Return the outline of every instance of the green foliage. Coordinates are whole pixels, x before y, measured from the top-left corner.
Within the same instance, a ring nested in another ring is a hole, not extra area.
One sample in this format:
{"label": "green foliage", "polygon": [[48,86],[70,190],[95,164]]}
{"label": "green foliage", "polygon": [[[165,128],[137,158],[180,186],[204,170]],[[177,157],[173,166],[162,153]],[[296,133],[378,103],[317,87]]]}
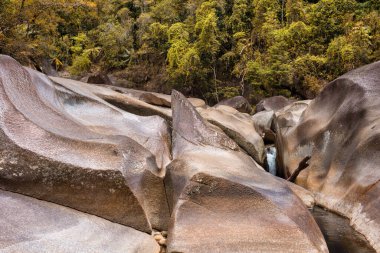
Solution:
{"label": "green foliage", "polygon": [[380,0],[322,0],[316,1],[294,0],[157,0],[114,0],[110,1],[62,0],[1,0],[0,5],[0,53],[11,55],[24,64],[37,65],[49,60],[57,70],[68,70],[74,75],[83,75],[87,72],[123,72],[128,80],[139,84],[151,82],[150,87],[160,91],[165,87],[174,87],[194,96],[200,96],[212,102],[240,94],[254,100],[267,96],[281,94],[289,96],[312,97],[329,81],[349,70],[380,59]]}

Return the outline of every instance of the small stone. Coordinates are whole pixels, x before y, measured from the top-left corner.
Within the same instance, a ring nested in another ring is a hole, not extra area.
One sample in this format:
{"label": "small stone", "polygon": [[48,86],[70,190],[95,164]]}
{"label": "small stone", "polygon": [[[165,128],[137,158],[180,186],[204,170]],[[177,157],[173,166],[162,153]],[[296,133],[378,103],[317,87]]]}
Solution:
{"label": "small stone", "polygon": [[162,246],[165,245],[166,247],[166,243],[167,239],[163,238],[162,239],[158,241],[158,244]]}
{"label": "small stone", "polygon": [[167,237],[168,236],[168,232],[167,231],[163,231],[161,232],[162,236]]}
{"label": "small stone", "polygon": [[158,242],[162,240],[162,239],[166,239],[160,234],[161,233],[154,235],[154,239]]}

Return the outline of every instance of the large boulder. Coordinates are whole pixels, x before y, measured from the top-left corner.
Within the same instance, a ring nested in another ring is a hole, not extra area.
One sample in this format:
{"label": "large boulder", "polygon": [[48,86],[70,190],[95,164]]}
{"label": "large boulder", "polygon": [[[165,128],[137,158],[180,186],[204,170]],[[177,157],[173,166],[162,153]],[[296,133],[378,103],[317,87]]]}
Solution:
{"label": "large boulder", "polygon": [[366,237],[375,249],[380,252],[380,131],[380,73],[380,61],[345,74],[329,84],[316,99],[311,102],[298,119],[289,115],[278,120],[278,149],[281,168],[285,177],[293,173],[302,159],[307,156],[311,156],[308,168],[301,172],[297,178],[296,183],[314,192],[318,204],[343,215],[349,218],[353,226]]}
{"label": "large boulder", "polygon": [[291,101],[288,99],[282,96],[276,96],[272,97],[266,98],[260,101],[256,106],[256,112],[267,111],[275,111],[275,112],[281,109],[290,104],[291,104]]}
{"label": "large boulder", "polygon": [[248,113],[248,114],[252,112],[252,108],[250,104],[247,99],[242,96],[237,96],[235,97],[223,100],[214,106],[217,107],[221,105],[229,106],[243,113]]}
{"label": "large boulder", "polygon": [[257,132],[255,128],[254,123],[251,117],[247,114],[238,112],[237,110],[228,106],[221,105],[217,107],[211,107],[204,109],[198,109],[202,117],[210,122],[215,125],[219,127],[231,138],[260,164],[262,165],[264,162],[264,143],[263,139]]}
{"label": "large boulder", "polygon": [[48,253],[52,252],[61,253],[75,253],[79,252],[84,253],[102,252],[115,253],[158,253],[160,250],[159,246],[151,236],[137,230],[114,223],[108,221],[95,216],[79,212],[72,209],[47,202],[42,201],[10,192],[0,191],[0,252],[5,253],[12,253],[16,252],[29,253]]}
{"label": "large boulder", "polygon": [[170,160],[170,146],[168,130],[165,121],[157,116],[145,117],[129,114],[106,103],[83,87],[70,90],[66,87],[54,84],[44,75],[29,69],[25,69],[10,57],[0,55],[0,189],[9,190],[70,207],[114,221],[149,233],[153,228],[165,230],[169,216],[163,181],[162,177],[165,173],[163,166]]}
{"label": "large boulder", "polygon": [[173,161],[168,167],[165,182],[169,204],[172,214],[169,228],[168,247],[168,252],[259,252],[328,252],[324,239],[318,227],[308,211],[302,203],[284,183],[263,170],[254,160],[240,149],[237,144],[220,129],[204,120],[201,116],[183,95],[173,90],[172,98],[173,114]]}

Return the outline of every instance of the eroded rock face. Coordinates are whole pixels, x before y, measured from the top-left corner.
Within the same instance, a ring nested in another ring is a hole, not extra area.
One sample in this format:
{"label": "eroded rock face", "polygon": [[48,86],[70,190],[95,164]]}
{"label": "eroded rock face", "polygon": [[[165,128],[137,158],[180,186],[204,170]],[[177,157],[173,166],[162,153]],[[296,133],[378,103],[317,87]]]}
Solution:
{"label": "eroded rock face", "polygon": [[141,231],[150,232],[152,228],[165,229],[169,215],[162,178],[164,173],[162,165],[169,161],[168,153],[170,148],[166,122],[158,117],[145,117],[129,114],[108,104],[81,85],[77,88],[60,86],[53,83],[45,76],[32,70],[26,70],[10,57],[0,55],[0,188],[20,193],[59,204],[102,217],[115,222],[133,227]]}
{"label": "eroded rock face", "polygon": [[84,253],[102,252],[117,253],[159,253],[159,247],[152,237],[137,230],[113,223],[95,216],[82,213],[69,208],[50,203],[13,193],[0,191],[0,252],[5,253],[11,253],[15,252],[30,253],[52,252],[61,253],[75,253],[79,252]]}
{"label": "eroded rock face", "polygon": [[351,224],[366,237],[376,250],[380,252],[380,171],[379,167],[380,161],[380,61],[348,73],[330,83],[303,113],[299,121],[288,118],[283,121],[279,120],[278,125],[280,139],[278,152],[281,153],[280,159],[284,174],[288,175],[296,169],[299,162],[306,156],[311,156],[310,166],[299,174],[296,183],[315,193],[317,203],[344,215],[351,219]]}
{"label": "eroded rock face", "polygon": [[[158,168],[164,168],[169,162],[171,158],[170,143],[170,136],[167,124],[164,119],[153,114],[165,114],[165,112],[142,102],[115,92],[109,89],[79,82],[74,80],[52,77],[52,80],[70,91],[80,95],[88,99],[90,103],[71,104],[72,99],[65,96],[59,97],[53,101],[59,100],[63,106],[57,109],[67,113],[76,120],[87,126],[93,131],[108,135],[122,135],[131,138],[149,150],[155,155]],[[126,104],[133,105],[147,111],[151,110],[153,116],[145,117],[141,117],[119,108],[108,103],[107,100],[119,101]]]}
{"label": "eroded rock face", "polygon": [[313,219],[298,197],[280,180],[266,172],[249,156],[242,151],[221,129],[208,123],[180,93],[173,91],[172,97],[173,115],[173,161],[168,167],[165,182],[169,202],[172,213],[169,229],[168,246],[168,252],[309,252],[327,252],[327,248],[322,235]]}
{"label": "eroded rock face", "polygon": [[275,96],[273,97],[266,98],[260,101],[256,106],[256,112],[267,111],[273,111],[275,112],[292,103],[288,99],[282,96]]}
{"label": "eroded rock face", "polygon": [[107,105],[131,114],[142,116],[153,116],[157,115],[165,119],[171,119],[171,110],[168,108],[157,106],[152,105],[140,100],[139,97],[142,92],[137,90],[132,90],[136,92],[131,92],[127,93],[120,90],[130,90],[124,88],[107,85],[106,86],[102,85],[100,86],[87,84],[79,81],[62,78],[53,77],[49,77],[54,83],[64,87],[69,90],[73,90],[74,92],[78,92],[87,96],[94,97],[98,100],[100,99],[102,103],[106,103]]}
{"label": "eroded rock face", "polygon": [[247,114],[240,113],[235,109],[228,106],[221,105],[217,107],[212,107],[202,110],[198,110],[203,118],[206,119],[213,124],[219,127],[231,138],[260,164],[262,165],[264,162],[264,142],[261,136],[257,132],[255,128],[254,123],[251,117]]}
{"label": "eroded rock face", "polygon": [[274,115],[274,111],[262,111],[253,115],[252,118],[254,126],[258,134],[263,137],[264,140],[274,143],[276,137],[274,132],[272,129],[272,123],[274,119],[275,113]]}
{"label": "eroded rock face", "polygon": [[311,102],[311,100],[305,100],[303,101],[298,101],[291,104],[276,112],[274,118],[273,123],[276,134],[276,147],[278,151],[277,154],[277,164],[279,165],[277,171],[279,176],[284,178],[288,178],[291,174],[290,172],[285,170],[284,167],[283,161],[287,154],[285,154],[286,150],[282,149],[287,145],[288,138],[287,140],[288,134],[295,127],[296,127],[300,120],[303,112],[305,111]]}
{"label": "eroded rock face", "polygon": [[217,107],[220,105],[230,106],[231,107],[243,113],[248,113],[248,114],[252,112],[252,108],[250,104],[247,99],[246,99],[242,96],[237,96],[229,99],[226,99],[218,103],[218,104],[214,106]]}

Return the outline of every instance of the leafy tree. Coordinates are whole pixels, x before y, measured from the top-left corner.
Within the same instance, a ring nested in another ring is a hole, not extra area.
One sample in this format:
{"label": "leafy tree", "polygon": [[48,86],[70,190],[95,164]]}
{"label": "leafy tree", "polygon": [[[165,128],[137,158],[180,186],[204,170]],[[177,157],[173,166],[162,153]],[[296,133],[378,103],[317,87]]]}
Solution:
{"label": "leafy tree", "polygon": [[59,71],[68,70],[77,78],[89,72],[110,72],[138,88],[144,88],[168,92],[172,86],[194,96],[199,96],[212,102],[241,93],[255,103],[260,97],[280,94],[291,96],[312,98],[328,82],[345,72],[357,67],[380,59],[380,1],[376,0],[180,0],[114,0],[110,1],[94,0],[1,0],[0,5],[0,53],[11,55],[24,64],[40,69],[47,61]]}

